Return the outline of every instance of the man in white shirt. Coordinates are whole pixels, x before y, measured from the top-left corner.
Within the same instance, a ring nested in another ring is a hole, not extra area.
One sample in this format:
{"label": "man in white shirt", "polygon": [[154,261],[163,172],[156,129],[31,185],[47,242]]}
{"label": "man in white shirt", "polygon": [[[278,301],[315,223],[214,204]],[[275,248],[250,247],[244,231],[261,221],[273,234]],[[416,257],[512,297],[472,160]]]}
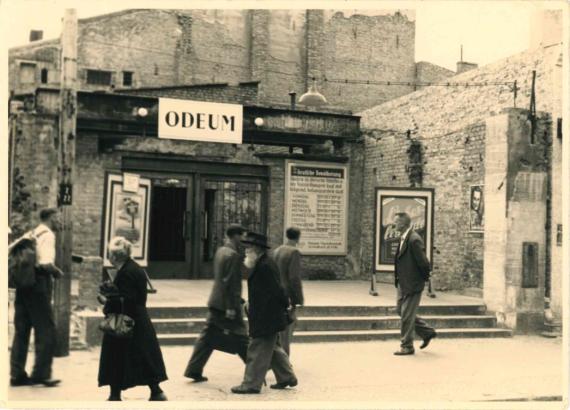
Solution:
{"label": "man in white shirt", "polygon": [[[40,210],[40,224],[23,237],[34,237],[36,241],[37,264],[36,269],[36,283],[30,288],[16,288],[14,325],[15,331],[10,359],[11,375],[11,386],[19,386],[39,384],[49,387],[57,386],[60,381],[52,379],[51,372],[55,343],[55,325],[51,305],[52,283],[52,277],[59,278],[64,274],[55,264],[56,242],[55,231],[61,230],[61,222],[58,210],[53,208]],[[34,329],[35,343],[35,362],[31,377],[27,375],[25,368],[27,356],[30,334],[32,328]]]}

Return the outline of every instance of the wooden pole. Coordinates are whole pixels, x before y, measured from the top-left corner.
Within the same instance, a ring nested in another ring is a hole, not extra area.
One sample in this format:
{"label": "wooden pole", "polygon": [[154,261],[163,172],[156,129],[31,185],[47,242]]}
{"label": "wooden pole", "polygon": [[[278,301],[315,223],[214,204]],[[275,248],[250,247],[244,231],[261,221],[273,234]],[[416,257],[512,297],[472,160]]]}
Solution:
{"label": "wooden pole", "polygon": [[61,234],[59,238],[56,265],[60,267],[64,273],[64,277],[55,281],[54,292],[54,316],[56,327],[56,349],[55,356],[60,357],[69,355],[70,321],[70,307],[72,252],[72,214],[73,192],[73,180],[75,157],[77,96],[77,18],[75,9],[66,9],[63,20],[63,28],[61,38],[61,65],[60,106],[58,166],[59,183],[58,206],[61,212],[63,225]]}

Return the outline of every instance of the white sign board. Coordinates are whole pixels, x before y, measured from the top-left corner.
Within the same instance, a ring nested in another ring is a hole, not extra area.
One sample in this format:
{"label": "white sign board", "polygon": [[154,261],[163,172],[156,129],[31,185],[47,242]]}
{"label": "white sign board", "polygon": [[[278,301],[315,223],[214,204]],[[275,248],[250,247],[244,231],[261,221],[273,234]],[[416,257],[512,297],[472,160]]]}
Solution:
{"label": "white sign board", "polygon": [[184,100],[164,98],[159,98],[158,123],[158,138],[197,141],[242,144],[243,117],[243,105]]}
{"label": "white sign board", "polygon": [[285,229],[292,226],[299,228],[301,232],[301,238],[298,246],[302,254],[311,255],[347,255],[347,218],[348,196],[348,166],[328,163],[299,161],[286,161],[285,203]]}
{"label": "white sign board", "polygon": [[128,192],[138,192],[139,186],[140,176],[137,174],[127,173],[123,173],[123,191]]}

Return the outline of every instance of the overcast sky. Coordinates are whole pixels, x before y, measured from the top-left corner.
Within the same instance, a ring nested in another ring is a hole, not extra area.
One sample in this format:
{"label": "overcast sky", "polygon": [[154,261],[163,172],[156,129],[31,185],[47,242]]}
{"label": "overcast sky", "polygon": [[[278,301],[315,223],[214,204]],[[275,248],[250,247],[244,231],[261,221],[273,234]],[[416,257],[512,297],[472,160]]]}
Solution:
{"label": "overcast sky", "polygon": [[[356,9],[410,9],[415,11],[416,29],[416,61],[428,61],[455,70],[456,64],[460,57],[460,47],[463,43],[463,60],[483,65],[525,50],[528,46],[531,33],[531,17],[538,9],[560,7],[565,1],[520,1],[516,2],[504,1],[424,1],[420,2],[402,1],[395,2],[387,1],[363,2],[353,1],[336,3],[332,1],[322,2],[308,0],[302,3],[303,8],[322,8],[347,9],[347,5]],[[34,29],[43,30],[45,39],[58,37],[61,29],[61,18],[66,7],[76,7],[79,19],[129,8],[157,7],[170,8],[182,8],[203,7],[205,2],[168,0],[160,1],[152,0],[124,1],[111,1],[33,0],[0,0],[1,23],[4,30],[4,47],[9,47],[27,44],[30,30]],[[292,2],[269,1],[225,2],[207,1],[209,8],[229,7],[236,8],[260,8],[264,7],[283,8],[296,4]],[[366,14],[371,14],[372,10],[366,10]]]}

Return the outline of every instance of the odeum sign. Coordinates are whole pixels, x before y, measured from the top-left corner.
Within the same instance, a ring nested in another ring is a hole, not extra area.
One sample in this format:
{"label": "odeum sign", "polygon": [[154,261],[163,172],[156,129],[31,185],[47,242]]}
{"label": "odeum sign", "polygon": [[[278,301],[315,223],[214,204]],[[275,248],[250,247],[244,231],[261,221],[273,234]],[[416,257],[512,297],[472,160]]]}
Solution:
{"label": "odeum sign", "polygon": [[160,97],[158,115],[158,138],[198,141],[238,144],[242,144],[243,114],[243,105],[172,99]]}

